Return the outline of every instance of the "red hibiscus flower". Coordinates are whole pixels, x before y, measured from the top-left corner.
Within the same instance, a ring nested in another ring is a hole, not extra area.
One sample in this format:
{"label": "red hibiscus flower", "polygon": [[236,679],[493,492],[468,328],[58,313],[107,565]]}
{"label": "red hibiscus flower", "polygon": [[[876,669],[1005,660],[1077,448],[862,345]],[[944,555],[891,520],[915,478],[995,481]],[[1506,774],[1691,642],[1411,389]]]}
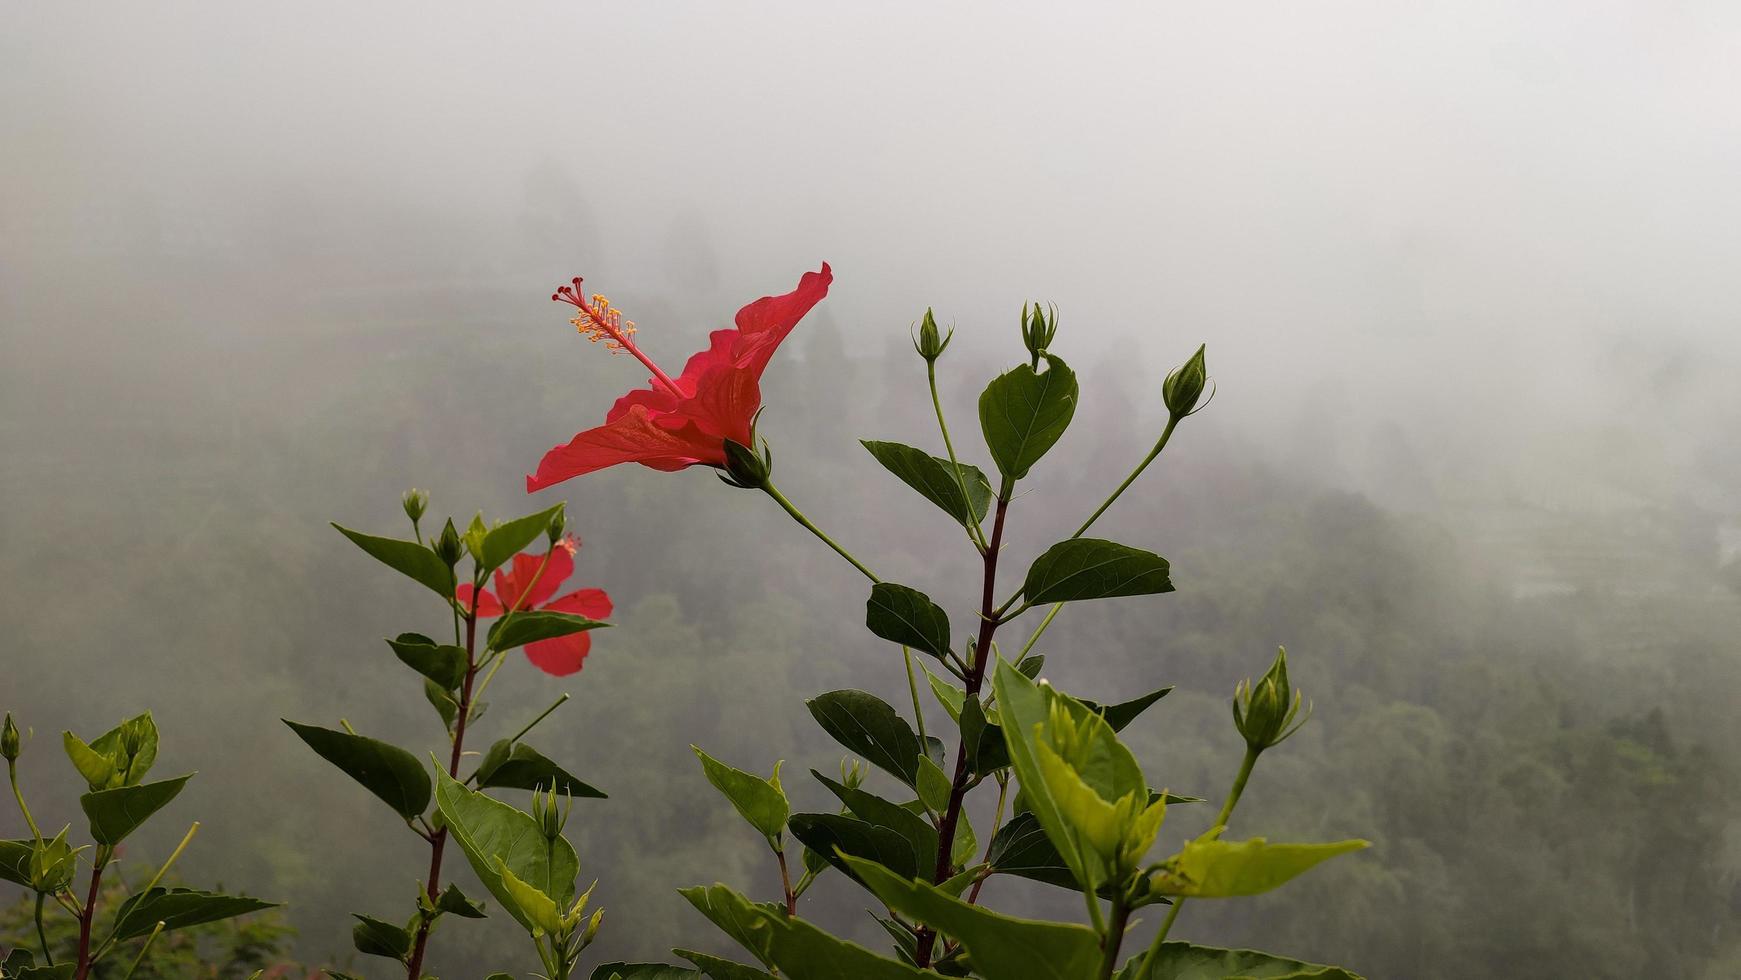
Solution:
{"label": "red hibiscus flower", "polygon": [[[545,557],[524,553],[514,556],[509,570],[498,570],[494,577],[495,591],[481,590],[476,597],[476,613],[479,618],[498,618],[511,608],[516,611],[535,609],[575,614],[602,621],[612,613],[612,602],[604,591],[596,588],[578,590],[553,599],[555,592],[574,570],[573,556],[580,544],[571,537],[564,537],[553,546],[546,561]],[[533,642],[524,648],[527,657],[538,668],[552,675],[563,676],[578,672],[590,649],[591,635],[589,631]],[[473,601],[473,587],[468,583],[459,586],[455,598],[469,610]]]}
{"label": "red hibiscus flower", "polygon": [[756,300],[738,311],[735,328],[713,331],[708,349],[691,356],[678,378],[672,379],[634,344],[635,327],[601,295],[582,296],[580,277],[551,297],[574,306],[580,311],[571,321],[594,342],[604,341],[611,351],[631,354],[654,374],[647,388],[633,390],[616,402],[603,425],[578,433],[571,442],[546,452],[535,473],[526,478],[529,493],[584,474],[630,461],[667,472],[695,465],[725,466],[725,440],[748,446],[752,442],[751,423],[760,405],[759,379],[774,351],[801,319],[826,295],[833,275],[825,262],[819,272],[805,272],[794,292]]}

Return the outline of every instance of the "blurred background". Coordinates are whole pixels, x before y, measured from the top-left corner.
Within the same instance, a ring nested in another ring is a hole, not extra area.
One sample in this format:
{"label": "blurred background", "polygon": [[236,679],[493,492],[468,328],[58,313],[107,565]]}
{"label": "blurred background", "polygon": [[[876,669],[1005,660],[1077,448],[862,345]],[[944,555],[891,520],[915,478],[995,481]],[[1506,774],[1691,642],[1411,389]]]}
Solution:
{"label": "blurred background", "polygon": [[[863,581],[760,496],[723,488],[710,473],[618,468],[527,498],[521,477],[646,373],[577,339],[549,291],[579,273],[637,320],[644,349],[673,369],[744,304],[830,261],[836,284],[770,366],[763,420],[783,490],[873,566],[968,617],[978,589],[972,551],[941,515],[880,469],[854,440],[883,437],[940,450],[908,328],[929,306],[958,333],[939,369],[959,449],[983,465],[972,408],[985,381],[1022,358],[1015,321],[1024,301],[1053,302],[1085,395],[1072,427],[1011,511],[1012,568],[1071,530],[1147,450],[1164,421],[1160,380],[1204,341],[1218,396],[1097,528],[1172,559],[1177,593],[1068,609],[1041,643],[1055,682],[1101,700],[1178,686],[1127,733],[1155,786],[1220,799],[1241,755],[1225,701],[1283,645],[1317,716],[1261,764],[1238,817],[1239,833],[1377,844],[1259,901],[1192,904],[1175,935],[1339,963],[1376,977],[1730,977],[1741,974],[1741,824],[1735,808],[1741,745],[1741,333],[1738,327],[1741,7],[1719,2],[1464,3],[1134,4],[6,4],[0,26],[0,704],[37,732],[23,765],[36,812],[74,821],[78,782],[56,745],[62,727],[91,736],[148,707],[165,733],[161,769],[201,774],[138,844],[161,856],[195,817],[205,826],[180,868],[187,880],[288,901],[289,956],[315,966],[349,961],[349,911],[399,919],[409,909],[425,846],[276,721],[295,717],[433,749],[441,727],[380,637],[443,627],[442,609],[326,526],[402,535],[401,491],[430,489],[434,516],[510,518],[565,498],[582,547],[570,585],[608,588],[619,611],[580,674],[559,681],[515,661],[494,684],[486,726],[512,730],[565,690],[574,695],[533,742],[612,797],[578,806],[569,828],[606,912],[603,956],[657,960],[672,944],[722,948],[674,888],[720,880],[767,898],[778,879],[752,835],[701,777],[688,745],[763,772],[779,757],[801,805],[832,806],[804,771],[840,762],[801,699],[840,686],[905,697],[899,655],[862,629]],[[445,928],[432,948],[441,975],[475,976],[524,950],[501,917]],[[810,912],[841,933],[881,942],[856,889],[836,875],[818,885]],[[1003,908],[1075,917],[1073,895],[998,878],[986,897]],[[1211,815],[1178,807],[1162,843],[1200,831]],[[0,837],[24,832],[5,807]]]}

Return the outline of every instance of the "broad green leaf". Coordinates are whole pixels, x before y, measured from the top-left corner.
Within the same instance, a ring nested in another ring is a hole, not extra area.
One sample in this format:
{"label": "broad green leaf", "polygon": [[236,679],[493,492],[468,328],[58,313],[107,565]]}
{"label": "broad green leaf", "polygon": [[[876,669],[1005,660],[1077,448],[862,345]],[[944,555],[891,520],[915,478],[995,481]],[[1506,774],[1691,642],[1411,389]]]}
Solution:
{"label": "broad green leaf", "polygon": [[132,895],[117,910],[114,928],[117,938],[125,940],[148,935],[161,920],[168,931],[234,917],[277,906],[277,904],[243,896],[232,896],[192,889],[155,887],[146,892]]}
{"label": "broad green leaf", "polygon": [[976,975],[987,980],[1083,980],[1094,976],[1101,957],[1099,937],[1090,928],[1071,924],[1014,918],[966,903],[927,883],[903,878],[871,863],[849,859],[848,863],[872,892],[891,908],[951,936],[966,947]]}
{"label": "broad green leaf", "polygon": [[444,727],[451,732],[457,719],[458,713],[458,705],[449,692],[444,690],[434,682],[425,678],[424,691],[426,699],[435,709],[444,722]]}
{"label": "broad green leaf", "polygon": [[822,728],[842,745],[910,786],[915,786],[921,749],[918,737],[907,722],[888,704],[873,695],[858,690],[839,690],[826,693],[808,701],[807,706]]}
{"label": "broad green leaf", "polygon": [[771,975],[763,971],[704,953],[678,948],[673,950],[675,954],[695,964],[709,980],[775,980]]}
{"label": "broad green leaf", "polygon": [[1138,698],[1112,705],[1104,705],[1085,699],[1078,699],[1090,711],[1101,715],[1115,732],[1120,732],[1139,716],[1148,708],[1171,692],[1174,688],[1169,686],[1149,693]]}
{"label": "broad green leaf", "polygon": [[[545,536],[552,519],[566,507],[563,502],[538,513],[508,521],[488,531],[484,536],[479,560],[482,573],[487,574],[500,567],[541,537]],[[511,601],[511,596],[503,602]]]}
{"label": "broad green leaf", "polygon": [[878,637],[922,651],[942,660],[947,658],[951,644],[950,624],[946,613],[923,593],[903,585],[880,581],[874,585],[867,603],[866,626]]}
{"label": "broad green leaf", "polygon": [[1193,945],[1187,942],[1171,941],[1163,944],[1158,956],[1151,963],[1145,953],[1133,957],[1117,975],[1118,980],[1363,980],[1360,976],[1343,968],[1313,964],[1246,949],[1224,949]]}
{"label": "broad green leaf", "polygon": [[367,553],[383,563],[409,577],[442,596],[444,600],[451,601],[458,586],[452,571],[429,547],[413,541],[375,536],[351,530],[334,523],[332,526]]}
{"label": "broad green leaf", "polygon": [[1080,890],[1080,886],[1032,812],[1018,814],[996,832],[988,850],[988,859],[995,872],[1009,874],[1068,888]]}
{"label": "broad green leaf", "polygon": [[1047,371],[1037,373],[1030,365],[1022,365],[994,379],[980,396],[979,411],[984,438],[1000,472],[1009,479],[1023,479],[1030,469],[1059,439],[1070,422],[1076,406],[1078,387],[1075,375],[1060,357],[1046,354]]}
{"label": "broad green leaf", "polygon": [[912,849],[916,868],[922,868],[935,861],[939,841],[938,832],[929,821],[900,804],[893,803],[864,790],[851,788],[828,778],[815,770],[811,770],[813,776],[834,794],[848,809],[854,817],[873,825],[893,831],[907,840]]}
{"label": "broad green leaf", "polygon": [[1173,591],[1169,576],[1169,563],[1158,555],[1102,539],[1078,538],[1056,543],[1032,563],[1024,581],[1023,598],[1030,604],[1038,604],[1163,593]]}
{"label": "broad green leaf", "polygon": [[175,798],[193,774],[171,779],[98,791],[80,796],[80,805],[89,820],[92,835],[98,844],[117,845],[156,812]]}
{"label": "broad green leaf", "polygon": [[1198,897],[1226,897],[1256,895],[1273,889],[1330,858],[1366,848],[1370,843],[1360,839],[1317,844],[1271,844],[1262,838],[1234,842],[1204,837],[1189,842],[1149,878],[1150,894]]}
{"label": "broad green leaf", "polygon": [[1033,747],[1047,793],[1061,813],[1070,832],[1076,835],[1083,849],[1094,853],[1112,873],[1107,881],[1123,881],[1152,845],[1165,814],[1165,803],[1149,804],[1147,789],[1132,789],[1117,800],[1107,800],[1083,780],[1078,769],[1052,749],[1044,740],[1038,740]]}
{"label": "broad green leaf", "polygon": [[861,444],[887,469],[905,483],[935,504],[964,526],[969,525],[969,516],[974,521],[984,520],[994,492],[984,473],[974,466],[959,464],[960,480],[956,476],[949,459],[932,456],[916,448],[898,443],[863,440]]}
{"label": "broad green leaf", "polygon": [[541,934],[554,935],[561,930],[561,912],[552,898],[519,878],[498,857],[493,859],[493,868],[507,894],[514,900],[511,912],[518,910],[515,918],[531,925],[534,938]]}
{"label": "broad green leaf", "polygon": [[611,624],[574,614],[544,610],[528,610],[516,612],[500,620],[489,629],[488,644],[491,649],[503,651],[541,640],[549,639],[609,626]]}
{"label": "broad green leaf", "polygon": [[478,919],[485,918],[486,914],[481,903],[470,899],[455,884],[449,884],[435,902],[435,906],[439,911],[456,915],[466,918]]}
{"label": "broad green leaf", "polygon": [[388,743],[343,731],[295,723],[286,719],[285,723],[315,752],[351,777],[395,810],[403,819],[410,820],[427,810],[433,788],[427,770],[412,753]]}
{"label": "broad green leaf", "polygon": [[22,840],[0,840],[0,879],[28,888],[31,883],[30,868],[35,841],[31,839]]}
{"label": "broad green leaf", "polygon": [[94,791],[109,788],[112,782],[116,785],[121,784],[117,778],[116,761],[113,757],[100,753],[80,739],[70,731],[63,731],[63,747],[74,767],[86,781],[90,790]]}
{"label": "broad green leaf", "polygon": [[931,862],[916,853],[912,842],[900,832],[850,816],[828,813],[801,813],[791,816],[789,827],[796,839],[848,874],[853,874],[841,860],[839,853],[865,858],[876,862],[909,877],[917,875],[921,866],[929,868]]}
{"label": "broad green leaf", "polygon": [[493,745],[478,773],[478,789],[499,788],[548,791],[553,786],[558,792],[571,797],[605,799],[607,794],[579,780],[564,769],[525,743],[514,743],[509,747],[504,739]]}
{"label": "broad green leaf", "polygon": [[952,843],[951,863],[958,867],[966,866],[978,852],[978,840],[972,825],[968,809],[964,806],[958,813],[956,831]]}
{"label": "broad green leaf", "polygon": [[786,916],[780,906],[753,903],[724,885],[681,890],[683,896],[771,969],[775,967],[786,980],[936,980],[937,975],[878,955],[862,947],[832,936],[801,918]]}
{"label": "broad green leaf", "polygon": [[113,778],[108,786],[91,786],[92,790],[120,785],[139,785],[158,757],[159,733],[151,713],[147,711],[123,722],[92,741],[88,749],[111,761],[118,779]]}
{"label": "broad green leaf", "polygon": [[463,647],[439,644],[429,637],[414,633],[402,633],[396,638],[387,640],[394,653],[402,662],[438,685],[445,691],[452,691],[461,685],[466,671],[467,655]]}
{"label": "broad green leaf", "polygon": [[706,778],[728,800],[741,816],[777,849],[790,813],[788,801],[779,780],[780,763],[776,763],[772,776],[765,779],[719,762],[693,744],[692,749],[701,762]]}
{"label": "broad green leaf", "polygon": [[437,769],[436,804],[451,835],[460,846],[474,872],[499,903],[530,932],[535,924],[523,915],[495,867],[498,859],[518,878],[552,899],[559,906],[567,906],[573,897],[575,879],[579,871],[579,861],[571,845],[561,837],[547,839],[532,816],[466,787]]}
{"label": "broad green leaf", "polygon": [[920,758],[915,788],[919,797],[926,808],[935,814],[944,812],[948,807],[953,788],[953,781],[940,765],[928,757]]}
{"label": "broad green leaf", "polygon": [[935,697],[954,721],[959,723],[966,695],[965,691],[932,673],[921,663],[921,667],[925,672],[928,683]]}
{"label": "broad green leaf", "polygon": [[361,914],[352,914],[359,921],[353,927],[353,944],[358,951],[368,955],[378,956],[405,962],[413,945],[413,936],[408,928]]}

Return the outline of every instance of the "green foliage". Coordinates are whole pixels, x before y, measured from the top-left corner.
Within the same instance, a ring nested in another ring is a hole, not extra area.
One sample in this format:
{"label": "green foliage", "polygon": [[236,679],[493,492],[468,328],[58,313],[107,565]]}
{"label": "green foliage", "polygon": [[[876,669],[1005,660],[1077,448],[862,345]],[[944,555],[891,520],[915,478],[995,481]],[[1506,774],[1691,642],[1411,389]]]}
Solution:
{"label": "green foliage", "polygon": [[451,837],[460,847],[475,874],[501,905],[530,932],[537,927],[504,879],[511,875],[557,904],[566,905],[573,897],[579,862],[573,847],[561,837],[548,838],[533,817],[472,790],[437,770],[436,802]]}
{"label": "green foliage", "polygon": [[1000,471],[1007,479],[1018,480],[1027,476],[1030,468],[1052,448],[1068,426],[1076,409],[1078,386],[1074,373],[1061,358],[1046,353],[1047,370],[1038,373],[1031,365],[1022,365],[996,378],[983,392],[979,401],[980,422],[988,448]]}
{"label": "green foliage", "polygon": [[887,582],[880,582],[873,585],[867,604],[866,624],[872,633],[883,639],[917,649],[941,660],[949,655],[951,644],[950,624],[946,612],[923,593],[905,586]]}
{"label": "green foliage", "polygon": [[779,778],[780,763],[776,763],[773,774],[765,780],[752,774],[725,765],[712,758],[696,745],[692,749],[700,761],[707,779],[732,805],[745,820],[766,838],[774,849],[779,850],[790,808]]}
{"label": "green foliage", "polygon": [[1040,604],[1173,592],[1169,563],[1158,555],[1105,540],[1086,538],[1073,538],[1054,545],[1032,563],[1023,586],[1023,595],[1028,604]]}
{"label": "green foliage", "polygon": [[994,492],[984,473],[976,467],[965,464],[952,465],[948,459],[934,456],[915,448],[897,443],[861,440],[861,444],[889,471],[964,526],[981,521],[986,517]]}
{"label": "green foliage", "polygon": [[112,846],[120,843],[161,808],[167,805],[178,795],[193,774],[176,778],[88,793],[80,797],[80,805],[88,818],[93,839],[100,844]]}
{"label": "green foliage", "polygon": [[366,788],[406,820],[414,819],[427,809],[431,798],[432,786],[427,770],[410,752],[387,743],[348,732],[283,721],[315,752]]}

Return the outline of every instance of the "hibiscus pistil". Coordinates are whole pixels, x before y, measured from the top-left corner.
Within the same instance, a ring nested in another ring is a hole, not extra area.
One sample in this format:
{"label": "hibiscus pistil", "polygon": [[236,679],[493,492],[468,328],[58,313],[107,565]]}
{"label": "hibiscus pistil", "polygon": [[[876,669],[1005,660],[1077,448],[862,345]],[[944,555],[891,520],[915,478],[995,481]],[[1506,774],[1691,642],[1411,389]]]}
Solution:
{"label": "hibiscus pistil", "polygon": [[579,313],[569,321],[593,343],[603,342],[612,353],[629,353],[652,372],[656,380],[673,393],[681,397],[683,393],[672,379],[635,344],[632,338],[637,331],[636,323],[623,317],[622,312],[613,306],[602,293],[594,293],[589,299],[581,289],[583,278],[575,277],[570,285],[561,286],[552,296],[552,301],[563,302],[575,306]]}

